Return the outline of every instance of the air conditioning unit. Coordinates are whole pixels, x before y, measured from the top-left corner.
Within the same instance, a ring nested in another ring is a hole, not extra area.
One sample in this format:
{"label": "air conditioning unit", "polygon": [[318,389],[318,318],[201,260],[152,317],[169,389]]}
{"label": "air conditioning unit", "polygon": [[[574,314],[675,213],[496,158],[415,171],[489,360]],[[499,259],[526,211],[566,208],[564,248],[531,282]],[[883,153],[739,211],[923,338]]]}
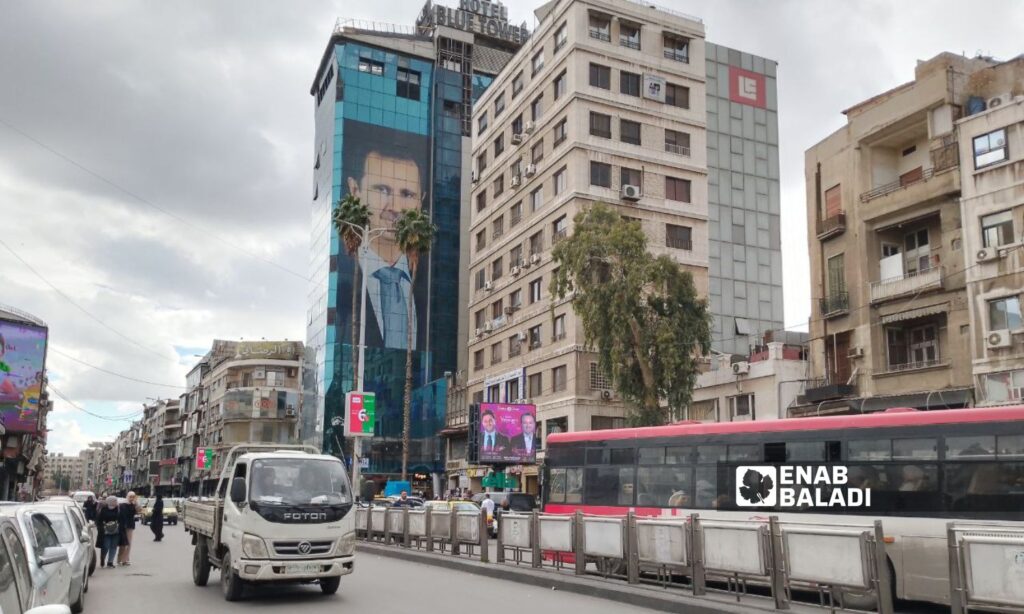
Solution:
{"label": "air conditioning unit", "polygon": [[503,309],[503,313],[507,316],[511,316],[514,311],[514,309],[510,304],[509,306],[505,306]]}
{"label": "air conditioning unit", "polygon": [[526,121],[524,130],[526,134],[532,134],[534,131],[536,126],[534,121]]}
{"label": "air conditioning unit", "polygon": [[987,104],[987,108],[989,109],[998,107],[1008,103],[1012,100],[1012,98],[1009,93],[1004,93],[988,99]]}
{"label": "air conditioning unit", "polygon": [[541,261],[541,254],[539,253],[534,253],[533,255],[532,253],[530,260],[531,264],[539,264]]}
{"label": "air conditioning unit", "polygon": [[475,170],[471,171],[471,179],[472,183],[477,183],[479,180],[479,172]]}
{"label": "air conditioning unit", "polygon": [[519,133],[513,133],[511,137],[511,143],[514,145],[520,145],[523,141],[523,135]]}
{"label": "air conditioning unit", "polygon": [[748,374],[750,367],[749,362],[745,361],[740,361],[732,365],[732,369],[733,373],[737,375],[744,374]]}
{"label": "air conditioning unit", "polygon": [[526,165],[524,174],[527,178],[532,177],[536,174],[537,169],[535,163]]}
{"label": "air conditioning unit", "polygon": [[513,175],[511,178],[510,182],[510,186],[514,188],[519,187],[521,183],[521,177],[518,175]]}
{"label": "air conditioning unit", "polygon": [[513,266],[511,270],[511,275],[514,276],[518,276],[521,272],[521,268],[518,266]]}
{"label": "air conditioning unit", "polygon": [[493,290],[493,282],[489,280],[486,280],[484,286],[485,291],[489,291]]}
{"label": "air conditioning unit", "polygon": [[612,392],[609,390],[605,390],[601,391],[601,398],[606,401],[610,401],[612,398]]}
{"label": "air conditioning unit", "polygon": [[990,349],[1006,348],[1011,346],[1011,335],[1009,330],[1003,329],[1005,330],[995,330],[989,332],[986,338],[986,346]]}
{"label": "air conditioning unit", "polygon": [[976,262],[985,262],[995,260],[999,255],[998,249],[994,247],[987,247],[978,250],[976,254]]}
{"label": "air conditioning unit", "polygon": [[287,409],[285,413],[286,417],[295,417],[297,414],[296,410],[292,409]]}
{"label": "air conditioning unit", "polygon": [[621,196],[623,200],[638,201],[642,197],[641,188],[638,186],[625,184],[621,187]]}
{"label": "air conditioning unit", "polygon": [[481,335],[483,331],[481,328],[476,328],[475,331],[475,336],[477,337],[481,336]]}
{"label": "air conditioning unit", "polygon": [[525,332],[519,332],[516,336],[517,340],[521,342],[527,340],[527,333]]}
{"label": "air conditioning unit", "polygon": [[523,269],[526,269],[531,267],[533,263],[530,259],[528,259],[523,261],[521,265]]}
{"label": "air conditioning unit", "polygon": [[514,400],[514,404],[527,404],[529,403],[529,399],[523,398],[518,398]]}
{"label": "air conditioning unit", "polygon": [[492,332],[493,328],[492,322],[486,322],[484,326],[484,333],[488,333]]}
{"label": "air conditioning unit", "polygon": [[859,346],[854,346],[856,347],[851,347],[848,351],[848,358],[862,358],[864,355],[864,348]]}

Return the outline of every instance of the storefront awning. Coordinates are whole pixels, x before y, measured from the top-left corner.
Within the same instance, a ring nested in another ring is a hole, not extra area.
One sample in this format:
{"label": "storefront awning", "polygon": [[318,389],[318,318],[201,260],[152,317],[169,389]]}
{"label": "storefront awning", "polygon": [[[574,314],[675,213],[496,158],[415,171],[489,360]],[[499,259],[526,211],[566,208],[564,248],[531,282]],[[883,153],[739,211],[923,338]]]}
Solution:
{"label": "storefront awning", "polygon": [[951,305],[947,302],[941,304],[917,308],[904,311],[889,315],[882,316],[881,323],[885,324],[916,319],[948,312]]}

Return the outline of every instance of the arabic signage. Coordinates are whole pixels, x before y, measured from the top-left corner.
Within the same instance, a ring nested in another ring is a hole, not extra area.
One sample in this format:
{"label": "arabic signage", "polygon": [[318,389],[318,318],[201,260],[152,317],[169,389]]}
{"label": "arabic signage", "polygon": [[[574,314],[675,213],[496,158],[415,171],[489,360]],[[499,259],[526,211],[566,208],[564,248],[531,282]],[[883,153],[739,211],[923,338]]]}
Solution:
{"label": "arabic signage", "polygon": [[349,392],[346,395],[346,415],[344,435],[350,437],[366,437],[374,435],[375,417],[375,393]]}
{"label": "arabic signage", "polygon": [[530,34],[525,22],[518,26],[508,23],[508,9],[501,2],[484,0],[460,0],[458,9],[440,5],[436,5],[429,1],[425,4],[417,21],[417,27],[444,26],[516,44],[522,44],[529,38]]}
{"label": "arabic signage", "polygon": [[284,341],[237,341],[215,340],[213,346],[213,354],[224,355],[232,355],[237,359],[262,359],[295,360],[301,355],[301,346],[300,342]]}

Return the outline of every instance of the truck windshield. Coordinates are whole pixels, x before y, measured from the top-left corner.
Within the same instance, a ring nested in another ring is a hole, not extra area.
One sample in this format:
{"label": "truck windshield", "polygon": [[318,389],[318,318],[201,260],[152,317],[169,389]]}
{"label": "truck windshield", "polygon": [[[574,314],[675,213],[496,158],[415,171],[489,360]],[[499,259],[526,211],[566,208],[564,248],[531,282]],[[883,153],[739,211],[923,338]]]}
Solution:
{"label": "truck windshield", "polygon": [[277,458],[257,460],[252,463],[250,498],[253,502],[267,504],[298,505],[333,505],[351,503],[352,499],[348,481],[343,464],[339,461],[302,459],[286,459]]}

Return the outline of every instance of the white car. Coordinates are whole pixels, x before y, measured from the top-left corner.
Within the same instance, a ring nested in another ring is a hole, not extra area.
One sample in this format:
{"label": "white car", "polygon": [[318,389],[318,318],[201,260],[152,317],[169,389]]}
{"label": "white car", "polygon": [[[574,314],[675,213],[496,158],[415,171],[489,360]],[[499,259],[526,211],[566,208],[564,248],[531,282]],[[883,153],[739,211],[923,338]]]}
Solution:
{"label": "white car", "polygon": [[42,513],[50,522],[60,543],[67,551],[72,573],[69,594],[71,598],[70,606],[73,612],[80,612],[84,607],[85,594],[88,590],[89,572],[96,551],[92,537],[88,529],[82,522],[77,505],[73,504],[64,504],[40,503],[26,506],[26,513]]}
{"label": "white car", "polygon": [[61,545],[50,520],[43,513],[28,511],[27,506],[0,507],[0,515],[9,520],[0,530],[0,535],[15,562],[15,569],[26,566],[29,576],[23,584],[28,597],[25,608],[55,605],[71,605],[70,594],[72,572],[67,550]]}
{"label": "white car", "polygon": [[20,532],[13,518],[0,517],[0,590],[0,611],[4,614],[71,614],[68,605],[56,604],[33,607],[32,600],[35,593],[32,589],[31,578],[24,547],[20,537]]}

